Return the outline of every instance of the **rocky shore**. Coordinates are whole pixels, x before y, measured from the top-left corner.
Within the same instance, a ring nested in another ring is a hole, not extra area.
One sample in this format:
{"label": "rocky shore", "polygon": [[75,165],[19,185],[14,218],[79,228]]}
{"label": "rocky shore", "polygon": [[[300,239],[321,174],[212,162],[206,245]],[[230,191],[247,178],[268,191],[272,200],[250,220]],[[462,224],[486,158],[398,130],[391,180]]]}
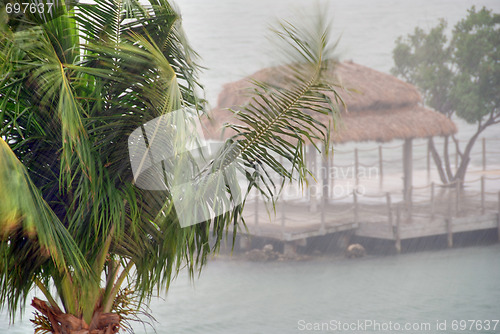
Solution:
{"label": "rocky shore", "polygon": [[273,246],[271,244],[267,244],[261,249],[253,249],[244,253],[243,258],[249,261],[256,262],[286,261],[303,261],[311,259],[311,256],[307,255],[303,255],[294,253],[287,254],[283,254],[274,250]]}
{"label": "rocky shore", "polygon": [[[267,244],[261,248],[255,248],[248,251],[234,254],[229,258],[236,260],[243,260],[253,262],[273,262],[296,261],[306,261],[324,256],[325,255],[317,251],[313,254],[301,254],[293,252],[283,253],[275,250],[272,244]],[[348,247],[344,253],[337,254],[336,257],[345,258],[358,258],[366,256],[366,252],[363,246],[359,244],[353,244]],[[332,257],[331,253],[328,257]],[[221,257],[226,259],[226,256]]]}

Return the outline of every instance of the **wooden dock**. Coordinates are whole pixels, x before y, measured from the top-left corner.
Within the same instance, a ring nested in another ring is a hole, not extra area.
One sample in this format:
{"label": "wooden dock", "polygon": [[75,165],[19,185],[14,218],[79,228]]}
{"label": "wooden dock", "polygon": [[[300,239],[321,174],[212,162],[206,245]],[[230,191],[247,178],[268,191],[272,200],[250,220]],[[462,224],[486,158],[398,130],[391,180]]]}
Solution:
{"label": "wooden dock", "polygon": [[247,204],[244,214],[249,234],[256,237],[268,238],[301,245],[305,245],[309,238],[345,231],[351,231],[353,236],[389,240],[393,241],[397,251],[401,251],[401,240],[446,235],[449,247],[453,247],[453,237],[455,233],[497,229],[500,241],[500,193],[475,193],[451,186],[441,190],[437,196],[435,189],[431,189],[429,200],[392,202],[390,194],[381,194],[379,203],[373,203],[374,196],[370,196],[371,202],[365,201],[362,196],[353,195],[353,202],[329,200],[329,203],[323,203],[312,210],[310,203],[303,201],[279,201],[275,211],[267,212],[264,203],[256,201]]}
{"label": "wooden dock", "polygon": [[[414,172],[404,171],[405,150],[403,144],[341,150],[337,149],[326,159],[311,148],[306,157],[308,167],[316,177],[309,188],[301,190],[292,187],[287,200],[279,199],[275,209],[268,207],[258,195],[252,201],[248,201],[243,214],[246,222],[247,230],[239,231],[260,238],[268,238],[288,243],[304,245],[308,239],[343,232],[348,235],[393,241],[397,251],[401,251],[401,241],[411,239],[442,235],[447,236],[448,246],[453,247],[453,236],[457,233],[496,229],[500,241],[500,167],[494,159],[487,160],[486,141],[483,137],[481,150],[472,153],[476,160],[476,169],[470,167],[466,180],[458,180],[445,185],[437,181],[437,173],[432,166],[430,150],[427,142],[414,143],[413,163],[417,168]],[[500,156],[500,152],[490,150],[490,156]],[[458,153],[455,151],[455,168],[458,168]],[[405,174],[411,174],[409,180]]]}

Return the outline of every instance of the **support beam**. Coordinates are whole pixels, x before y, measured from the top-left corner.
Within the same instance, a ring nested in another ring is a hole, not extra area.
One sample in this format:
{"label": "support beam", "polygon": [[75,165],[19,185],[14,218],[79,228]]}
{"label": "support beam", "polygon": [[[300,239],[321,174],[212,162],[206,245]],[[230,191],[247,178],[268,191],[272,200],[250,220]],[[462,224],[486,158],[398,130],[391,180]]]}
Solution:
{"label": "support beam", "polygon": [[255,189],[256,195],[255,199],[255,203],[254,214],[255,214],[254,221],[255,225],[258,225],[259,221],[259,198],[260,193],[258,189],[256,187]]}
{"label": "support beam", "polygon": [[500,243],[500,210],[498,214],[497,212],[497,226],[498,240]]}
{"label": "support beam", "polygon": [[399,204],[396,209],[396,224],[393,228],[393,231],[395,239],[395,247],[396,251],[398,254],[401,253],[401,239],[400,232],[401,214],[401,210]]}
{"label": "support beam", "polygon": [[391,197],[389,192],[387,192],[386,195],[387,212],[388,218],[388,223],[391,228],[393,225],[392,208],[392,204]]}
{"label": "support beam", "polygon": [[298,239],[294,241],[294,242],[296,246],[305,247],[307,246],[307,239],[305,238],[301,239]]}
{"label": "support beam", "polygon": [[431,196],[430,200],[431,212],[431,220],[435,219],[434,218],[435,212],[435,184],[433,181],[431,184]]}
{"label": "support beam", "polygon": [[358,213],[358,201],[357,194],[356,190],[353,190],[353,209],[354,223],[358,223],[359,218]]}
{"label": "support beam", "polygon": [[[329,162],[330,167],[331,165],[332,174],[331,172],[330,179],[330,186],[329,184],[330,190],[330,197],[328,198],[333,198],[334,196],[334,190],[335,182],[334,177],[335,179],[335,173],[332,172],[336,169],[334,167],[335,162],[334,158],[335,152],[332,148],[331,159]],[[330,171],[329,172],[330,174]]]}
{"label": "support beam", "polygon": [[498,197],[498,206],[497,221],[497,225],[498,239],[500,242],[500,192],[499,190]]}
{"label": "support beam", "polygon": [[426,161],[427,177],[427,181],[430,181],[431,171],[431,139],[428,140],[427,151]]}
{"label": "support beam", "polygon": [[[313,213],[317,212],[317,188],[318,184],[313,178],[309,178],[309,197],[310,205],[309,210]],[[317,151],[312,145],[308,145],[308,149],[309,153],[308,156],[309,160],[309,164],[308,168],[309,168],[313,175],[317,176],[317,159],[316,155]]]}
{"label": "support beam", "polygon": [[286,218],[287,204],[285,199],[282,199],[281,202],[281,223],[282,227],[285,227],[286,222]]}
{"label": "support beam", "polygon": [[378,148],[379,158],[379,188],[382,189],[383,185],[383,158],[382,147],[380,144]]}
{"label": "support beam", "polygon": [[322,160],[321,172],[322,182],[322,203],[324,204],[328,203],[329,197],[330,172],[329,171],[330,168],[329,163],[329,158],[328,151],[327,153],[325,148],[325,152],[322,152],[321,156]]}
{"label": "support beam", "polygon": [[485,178],[483,174],[481,177],[481,214],[484,215],[485,213]]}
{"label": "support beam", "polygon": [[283,246],[283,252],[284,256],[288,256],[292,257],[296,256],[296,246],[295,242],[285,242]]}
{"label": "support beam", "polygon": [[486,140],[483,136],[482,141],[482,163],[483,171],[487,170],[486,169]]}
{"label": "support beam", "polygon": [[242,234],[239,239],[239,245],[241,250],[249,250],[251,245],[251,243],[250,236]]}
{"label": "support beam", "polygon": [[447,242],[448,248],[452,248],[453,246],[453,232],[452,228],[453,220],[450,216],[446,219],[447,235]]}
{"label": "support beam", "polygon": [[356,147],[354,151],[354,159],[355,167],[354,165],[355,178],[355,182],[356,190],[359,184],[359,159],[358,148]]}
{"label": "support beam", "polygon": [[324,198],[321,203],[321,207],[320,222],[320,230],[322,235],[326,234],[325,225],[325,217],[326,205],[326,201]]}
{"label": "support beam", "polygon": [[408,138],[404,140],[403,151],[403,174],[404,172],[403,181],[403,192],[405,202],[411,201],[410,194],[410,190],[412,186],[412,173],[413,169],[412,162],[412,138]]}
{"label": "support beam", "polygon": [[452,221],[452,210],[451,205],[452,207],[451,201],[451,197],[452,189],[449,189],[448,204],[447,214],[446,221],[447,239],[448,247],[451,248],[453,247],[453,240]]}

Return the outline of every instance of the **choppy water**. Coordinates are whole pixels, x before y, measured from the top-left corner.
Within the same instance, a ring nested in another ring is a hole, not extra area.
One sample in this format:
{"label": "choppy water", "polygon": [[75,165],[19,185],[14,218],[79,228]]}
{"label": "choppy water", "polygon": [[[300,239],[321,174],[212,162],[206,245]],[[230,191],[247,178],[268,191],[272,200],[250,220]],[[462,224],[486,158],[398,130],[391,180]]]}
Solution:
{"label": "choppy water", "polygon": [[[389,322],[431,324],[430,333],[451,333],[453,320],[494,320],[500,318],[500,245],[418,253],[390,257],[368,258],[356,261],[338,260],[319,260],[303,263],[282,263],[260,264],[231,261],[210,263],[194,286],[182,275],[175,283],[165,300],[155,300],[152,304],[153,315],[158,319],[157,332],[161,333],[295,333],[308,326],[336,321],[347,322],[370,320],[384,324]],[[305,17],[315,2],[307,0],[215,0],[179,0],[178,4],[183,13],[186,30],[193,45],[203,58],[202,64],[209,68],[202,75],[210,102],[214,105],[222,84],[250,74],[262,67],[273,64],[264,37],[268,24],[276,17],[286,17],[299,10]],[[351,1],[320,1],[329,5],[335,20],[334,27],[342,37],[339,52],[340,56],[387,73],[392,66],[391,53],[397,36],[409,33],[418,25],[425,28],[434,26],[440,17],[446,18],[451,26],[464,16],[467,8],[474,4],[478,7],[486,6],[500,12],[500,0],[461,1],[453,0],[425,0],[421,1],[393,0],[372,1],[355,0]],[[32,309],[28,310],[23,320],[10,328],[6,316],[0,316],[0,330],[6,333],[32,333],[29,320]],[[500,141],[500,132],[497,127],[486,133],[487,138]],[[460,130],[465,139],[473,127],[460,123]],[[443,331],[436,330],[436,321],[446,321],[447,328]],[[500,332],[500,322],[494,331],[482,331],[486,333]],[[462,333],[481,332],[467,328]],[[144,333],[139,326],[136,333]],[[356,333],[362,330],[342,331]],[[415,330],[408,333],[426,332]]]}
{"label": "choppy water", "polygon": [[[321,260],[299,263],[271,263],[215,262],[210,264],[193,288],[187,280],[179,279],[173,287],[165,301],[155,301],[152,306],[159,321],[158,333],[291,333],[300,332],[299,321],[303,320],[308,323],[337,321],[348,322],[371,320],[380,322],[417,323],[431,323],[434,327],[436,322],[447,320],[450,326],[452,320],[475,320],[498,319],[500,315],[500,246],[468,248],[357,260]],[[500,332],[500,323],[495,331]]]}
{"label": "choppy water", "polygon": [[[393,323],[423,326],[431,324],[432,331],[406,331],[410,333],[436,333],[436,323],[447,321],[448,330],[441,333],[451,333],[452,320],[494,320],[500,318],[500,245],[489,246],[417,253],[398,256],[374,257],[357,260],[331,260],[327,259],[296,263],[253,263],[234,261],[212,261],[193,286],[188,279],[181,277],[176,280],[165,299],[154,299],[151,306],[157,321],[156,328],[158,333],[189,333],[248,334],[309,332],[300,330],[300,325],[336,321],[347,323],[369,320],[383,324]],[[7,327],[6,319],[0,328],[5,333],[30,333],[31,327],[27,320],[13,327]],[[495,331],[464,330],[460,333],[499,333],[499,323]],[[137,326],[136,333],[146,333],[142,327]],[[383,331],[367,330],[369,334]],[[357,333],[362,331],[343,331]],[[391,333],[399,331],[385,331]]]}

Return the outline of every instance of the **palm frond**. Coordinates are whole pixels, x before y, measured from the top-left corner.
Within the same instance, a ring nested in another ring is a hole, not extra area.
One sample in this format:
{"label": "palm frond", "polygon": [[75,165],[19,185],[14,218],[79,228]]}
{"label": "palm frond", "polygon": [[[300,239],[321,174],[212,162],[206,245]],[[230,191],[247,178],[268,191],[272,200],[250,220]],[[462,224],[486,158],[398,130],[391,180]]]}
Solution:
{"label": "palm frond", "polygon": [[[236,151],[227,155],[233,160],[235,155],[241,155],[245,166],[250,169],[258,169],[257,180],[253,180],[254,174],[248,173],[249,180],[258,187],[263,194],[274,200],[285,180],[292,180],[296,174],[299,182],[305,181],[308,171],[305,162],[305,146],[308,142],[319,150],[321,146],[328,153],[330,133],[338,122],[339,114],[338,104],[342,102],[336,90],[339,85],[325,75],[329,71],[327,67],[335,65],[333,52],[337,43],[332,43],[330,38],[331,24],[320,14],[314,26],[297,27],[290,23],[285,22],[280,24],[279,28],[274,30],[276,36],[282,43],[282,52],[290,63],[280,68],[283,85],[279,87],[265,82],[254,82],[253,96],[249,104],[234,112],[236,117],[243,125],[228,124],[227,126],[237,133],[231,140],[236,144],[229,149]],[[317,115],[332,117],[328,125],[318,120]],[[292,168],[286,168],[280,161],[279,157],[283,158]],[[226,161],[214,165],[226,166],[228,161],[226,156]],[[330,98],[326,93],[333,93],[334,99]]]}
{"label": "palm frond", "polygon": [[0,248],[1,259],[0,272],[0,302],[3,307],[6,303],[13,316],[20,302],[24,304],[28,293],[34,283],[34,278],[39,275],[45,275],[40,269],[41,264],[52,262],[59,272],[73,275],[77,281],[81,283],[93,276],[89,266],[76,245],[72,237],[44,199],[39,191],[31,180],[26,170],[16,157],[4,140],[0,138],[0,190],[0,222],[1,239]]}
{"label": "palm frond", "polygon": [[[66,312],[89,320],[96,306],[110,311],[122,282],[133,283],[140,303],[150,298],[156,289],[168,288],[172,279],[185,267],[192,277],[206,262],[208,254],[217,250],[225,235],[239,229],[245,198],[231,185],[237,183],[237,173],[243,174],[249,182],[243,190],[247,193],[255,186],[274,199],[280,185],[296,176],[302,182],[308,173],[304,159],[305,143],[327,146],[330,127],[319,121],[317,115],[330,115],[332,127],[336,124],[337,111],[335,103],[324,92],[335,92],[335,85],[323,75],[332,55],[328,23],[320,19],[316,30],[305,30],[285,22],[278,30],[278,37],[296,57],[283,68],[288,82],[284,88],[265,83],[256,83],[252,102],[235,113],[242,126],[230,125],[238,134],[225,143],[219,153],[204,166],[190,153],[183,156],[182,172],[192,178],[203,196],[216,186],[224,194],[223,198],[201,196],[201,216],[205,217],[209,212],[221,213],[198,224],[182,228],[173,187],[160,191],[142,189],[136,186],[128,149],[128,137],[137,129],[144,131],[147,122],[183,107],[197,116],[204,104],[198,96],[196,53],[191,49],[182,30],[180,16],[167,0],[96,0],[97,5],[80,4],[75,9],[41,22],[27,16],[21,29],[0,22],[0,189],[10,189],[10,193],[0,192],[0,301],[12,311],[23,305],[29,290],[36,281],[51,303],[55,303],[48,288],[52,284]],[[97,281],[103,272],[105,276],[104,283]],[[188,130],[181,135],[188,138]]]}

